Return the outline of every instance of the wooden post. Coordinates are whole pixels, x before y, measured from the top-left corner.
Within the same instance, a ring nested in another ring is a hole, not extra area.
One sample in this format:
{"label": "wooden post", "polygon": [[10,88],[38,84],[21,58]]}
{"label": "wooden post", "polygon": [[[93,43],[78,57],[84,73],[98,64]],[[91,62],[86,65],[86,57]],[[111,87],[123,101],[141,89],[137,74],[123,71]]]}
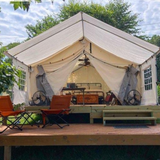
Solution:
{"label": "wooden post", "polygon": [[11,146],[4,146],[4,160],[11,160]]}
{"label": "wooden post", "polygon": [[94,119],[92,118],[90,118],[90,124],[93,124],[94,123]]}

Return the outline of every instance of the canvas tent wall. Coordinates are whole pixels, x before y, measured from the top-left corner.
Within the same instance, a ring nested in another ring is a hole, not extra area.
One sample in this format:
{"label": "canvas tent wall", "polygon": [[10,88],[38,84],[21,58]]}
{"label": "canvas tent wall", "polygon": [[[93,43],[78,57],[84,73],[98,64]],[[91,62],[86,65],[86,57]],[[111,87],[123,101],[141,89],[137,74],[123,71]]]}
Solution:
{"label": "canvas tent wall", "polygon": [[[142,100],[142,104],[145,105],[151,104],[155,104],[156,101],[158,104],[157,96],[158,98],[157,91],[157,75],[156,70],[157,72],[156,63],[156,56],[155,56],[146,61],[141,65],[140,64],[141,76],[141,86]],[[147,78],[144,77],[147,76]],[[144,72],[147,71],[146,73]],[[148,71],[149,69],[149,73]]]}
{"label": "canvas tent wall", "polygon": [[[17,60],[21,62],[29,67],[30,65],[33,69],[33,72],[30,72],[27,80],[29,86],[27,92],[30,98],[35,90],[36,92],[35,77],[37,73],[36,65],[43,65],[53,89],[56,94],[58,93],[66,82],[80,56],[82,56],[83,51],[85,50],[92,64],[110,89],[113,89],[116,94],[118,93],[125,71],[126,70],[118,68],[126,66],[133,64],[136,68],[140,66],[141,75],[139,77],[139,81],[138,85],[143,97],[142,104],[157,104],[156,90],[155,59],[155,55],[159,52],[159,48],[142,40],[135,37],[117,29],[94,18],[84,13],[81,12],[76,15],[61,23],[36,37],[8,51],[8,54]],[[148,90],[144,90],[144,84],[143,73],[146,66],[147,68],[147,64],[152,65],[152,74],[154,78],[152,80],[152,88],[149,92],[151,97],[148,101]],[[104,62],[111,64],[112,65],[106,65]],[[143,63],[148,59],[147,63]],[[114,66],[118,66],[117,68]]]}

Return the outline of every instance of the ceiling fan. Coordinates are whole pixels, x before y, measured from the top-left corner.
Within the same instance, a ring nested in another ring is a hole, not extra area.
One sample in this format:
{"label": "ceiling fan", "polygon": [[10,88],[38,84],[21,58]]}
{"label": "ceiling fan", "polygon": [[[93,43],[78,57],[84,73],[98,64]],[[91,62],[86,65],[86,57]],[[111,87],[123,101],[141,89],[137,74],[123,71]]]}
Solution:
{"label": "ceiling fan", "polygon": [[80,63],[79,66],[86,66],[90,65],[89,59],[86,55],[86,54],[83,55],[85,56],[84,59],[79,59],[79,61],[83,61],[85,63]]}

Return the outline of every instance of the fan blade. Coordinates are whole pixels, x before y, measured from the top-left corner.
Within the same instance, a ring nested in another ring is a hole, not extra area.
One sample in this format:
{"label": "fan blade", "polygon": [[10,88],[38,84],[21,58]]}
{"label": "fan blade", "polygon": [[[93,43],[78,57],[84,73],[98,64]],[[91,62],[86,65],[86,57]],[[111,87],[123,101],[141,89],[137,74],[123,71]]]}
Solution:
{"label": "fan blade", "polygon": [[132,105],[140,105],[141,101],[141,97],[142,98],[139,92],[138,91],[133,89],[134,90],[129,91],[129,92],[127,96],[128,103]]}
{"label": "fan blade", "polygon": [[130,97],[128,100],[128,103],[132,105],[133,105],[135,101],[134,102],[134,97]]}
{"label": "fan blade", "polygon": [[135,100],[135,105],[140,105],[141,101],[136,99]]}
{"label": "fan blade", "polygon": [[46,99],[45,93],[41,91],[36,91],[38,92],[35,92],[32,98],[33,103],[36,105],[41,105],[45,103]]}

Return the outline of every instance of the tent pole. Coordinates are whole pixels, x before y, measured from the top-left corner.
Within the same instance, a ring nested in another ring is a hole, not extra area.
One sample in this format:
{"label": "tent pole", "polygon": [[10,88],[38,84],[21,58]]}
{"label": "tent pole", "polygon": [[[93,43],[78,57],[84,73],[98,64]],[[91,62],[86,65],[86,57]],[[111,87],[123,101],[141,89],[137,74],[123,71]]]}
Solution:
{"label": "tent pole", "polygon": [[84,38],[84,23],[83,16],[83,12],[81,12],[81,14],[82,26],[83,36],[83,40]]}
{"label": "tent pole", "polygon": [[[156,84],[155,89],[156,87],[156,96],[157,106],[159,104],[158,99],[159,99],[158,96],[158,90],[157,85],[160,85],[156,82],[155,86]],[[156,56],[154,57],[155,59],[155,70],[156,70],[155,72],[156,76],[155,74],[156,77],[156,81],[158,79],[157,68],[157,63]]]}

